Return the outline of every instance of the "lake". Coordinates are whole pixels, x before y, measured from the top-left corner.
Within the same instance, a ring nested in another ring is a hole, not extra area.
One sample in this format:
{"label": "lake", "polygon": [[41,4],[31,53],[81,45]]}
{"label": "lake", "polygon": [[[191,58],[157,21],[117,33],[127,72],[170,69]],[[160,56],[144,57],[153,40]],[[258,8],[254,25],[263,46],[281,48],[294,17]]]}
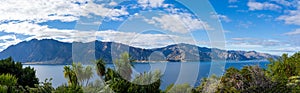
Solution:
{"label": "lake", "polygon": [[[207,77],[212,74],[221,75],[225,70],[223,69],[226,69],[230,67],[234,67],[238,69],[240,69],[245,66],[253,65],[257,65],[263,68],[266,68],[269,63],[268,61],[249,61],[247,62],[217,62],[213,63],[209,62],[188,62],[184,63],[180,62],[167,62],[145,63],[135,63],[134,66],[134,75],[147,71],[153,71],[159,69],[162,73],[163,74],[162,78],[162,82],[161,89],[165,89],[166,87],[172,83],[177,84],[188,83],[191,85],[197,86],[200,84],[200,80],[205,77]],[[34,67],[35,71],[36,69],[36,74],[40,81],[44,81],[47,78],[53,78],[52,83],[54,87],[58,87],[60,85],[67,83],[67,81],[64,77],[63,68],[66,65],[23,65],[25,66],[29,66]],[[99,78],[95,72],[93,79],[91,80],[95,80]],[[114,68],[114,64],[107,64],[108,67],[113,68]]]}

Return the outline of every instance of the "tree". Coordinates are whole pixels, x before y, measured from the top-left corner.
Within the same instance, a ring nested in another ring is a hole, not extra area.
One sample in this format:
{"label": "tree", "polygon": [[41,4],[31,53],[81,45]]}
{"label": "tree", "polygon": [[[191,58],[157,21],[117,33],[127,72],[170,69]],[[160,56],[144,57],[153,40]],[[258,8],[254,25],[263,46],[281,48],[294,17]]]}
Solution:
{"label": "tree", "polygon": [[68,85],[63,85],[58,87],[57,87],[55,91],[53,92],[56,93],[83,93],[83,90],[81,86],[70,85],[66,86]]}
{"label": "tree", "polygon": [[96,61],[96,68],[98,76],[101,77],[101,80],[104,75],[105,75],[106,71],[105,61],[102,59],[100,59]]}
{"label": "tree", "polygon": [[17,84],[23,86],[23,87],[27,86],[31,87],[35,87],[35,83],[36,84],[40,83],[37,81],[39,81],[37,77],[36,78],[36,73],[34,69],[35,68],[27,67],[23,68],[21,63],[19,62],[15,62],[10,56],[9,58],[1,60],[0,61],[0,74],[6,74],[8,73],[15,76],[16,77],[18,77]]}
{"label": "tree", "polygon": [[[261,92],[266,93],[271,93],[276,92],[283,93],[290,92],[289,88],[285,87],[280,83],[272,81],[271,78],[266,76],[266,71],[263,69],[256,65],[257,66],[246,66],[244,67],[240,70],[237,69],[232,67],[226,70],[225,74],[219,78],[214,76],[207,78],[203,79],[200,86],[196,87],[193,92],[199,93],[206,92],[228,93],[253,93]],[[220,82],[216,81],[220,80]]]}
{"label": "tree", "polygon": [[[171,89],[166,90],[165,93],[191,93],[193,88],[194,87],[192,87],[187,83],[183,84],[180,84],[176,85],[172,84],[168,87]],[[173,88],[170,88],[171,87]]]}
{"label": "tree", "polygon": [[289,57],[288,58],[288,54],[284,54],[278,59],[269,59],[270,63],[271,62],[268,66],[267,73],[266,73],[273,81],[277,81],[283,83],[287,83],[289,77],[293,76],[297,76],[300,75],[300,52],[299,52]]}
{"label": "tree", "polygon": [[14,86],[17,85],[17,81],[18,79],[14,76],[10,74],[1,74],[0,77],[0,85],[10,86]]}
{"label": "tree", "polygon": [[91,66],[87,66],[85,69],[84,73],[84,77],[86,81],[86,86],[88,86],[89,82],[89,81],[93,76],[93,71]]}
{"label": "tree", "polygon": [[288,82],[287,86],[292,88],[292,92],[295,93],[299,93],[300,91],[300,76],[293,76],[288,79]]}
{"label": "tree", "polygon": [[117,59],[114,63],[116,67],[116,71],[125,79],[127,80],[131,80],[131,78],[132,72],[133,72],[131,67],[133,67],[133,64],[132,66],[130,58],[129,53],[125,52],[126,53],[122,53],[120,59]]}
{"label": "tree", "polygon": [[[102,78],[100,79],[104,78],[105,84],[100,88],[104,88],[99,92],[113,92],[111,91],[118,93],[157,93],[161,92],[159,88],[161,83],[161,75],[159,71],[157,71],[153,73],[152,72],[148,73],[144,73],[139,75],[131,81],[135,82],[134,83],[130,82],[131,80],[132,69],[130,68],[133,66],[130,62],[130,58],[128,53],[123,53],[122,55],[121,53],[121,58],[114,62],[116,67],[116,69],[106,68],[105,63],[102,59],[96,61],[97,74]],[[146,85],[136,84],[142,82]]]}
{"label": "tree", "polygon": [[83,84],[86,83],[86,87],[88,85],[89,81],[89,79],[93,77],[93,73],[92,68],[93,67],[89,66],[84,67],[81,63],[77,63],[76,65],[76,63],[72,63],[72,71],[74,71],[76,75],[81,86],[85,85]]}
{"label": "tree", "polygon": [[81,85],[82,86],[85,79],[84,72],[83,68],[84,70],[84,68],[81,63],[77,63],[76,65],[76,63],[72,63],[72,69],[71,70],[75,73],[78,80],[79,85]]}
{"label": "tree", "polygon": [[[85,87],[88,87],[89,79],[92,78],[93,74],[92,68],[91,66],[87,66],[85,67],[81,65],[83,64],[79,63],[73,63],[72,66],[65,66],[64,69],[64,74],[65,78],[69,79],[68,80],[69,85],[68,83],[68,85],[63,85],[58,87],[55,92],[62,93],[60,92],[72,93],[76,92],[77,93],[79,92],[80,93],[84,92],[83,91],[82,85],[83,86],[85,82],[86,84],[84,85],[86,85]],[[88,88],[84,88],[86,89]]]}
{"label": "tree", "polygon": [[66,79],[67,77],[69,85],[72,86],[70,85],[74,86],[78,86],[79,85],[78,80],[78,79],[75,72],[72,70],[70,66],[65,66],[64,69],[64,75]]}
{"label": "tree", "polygon": [[201,84],[197,87],[192,90],[194,93],[212,93],[216,92],[219,87],[220,86],[221,86],[219,83],[220,78],[215,75],[213,75],[207,78],[204,78],[201,80]]}
{"label": "tree", "polygon": [[238,90],[242,90],[242,92],[271,92],[275,90],[277,86],[277,83],[272,81],[271,80],[270,78],[265,75],[265,71],[263,69],[256,65],[257,66],[247,66],[243,68],[240,72],[240,73],[243,77],[244,78],[242,82],[243,82],[240,89],[239,87]]}
{"label": "tree", "polygon": [[160,81],[161,76],[161,72],[158,70],[157,70],[153,72],[147,72],[149,73],[143,72],[145,73],[141,74],[134,78],[131,84],[131,87],[129,87],[128,92],[129,93],[139,93],[143,92],[152,93],[159,93],[161,90],[159,88],[161,84],[161,79]]}
{"label": "tree", "polygon": [[247,92],[245,93],[254,92],[288,92],[287,88],[283,90],[278,87],[282,87],[279,83],[275,82],[272,81],[271,78],[267,77],[265,73],[265,70],[256,65],[257,66],[246,66],[244,67],[240,70],[234,69],[236,68],[231,68],[226,71],[225,75],[222,76],[220,85],[218,87],[218,91],[216,92]]}
{"label": "tree", "polygon": [[160,70],[156,70],[156,72],[155,70],[153,74],[153,72],[149,72],[147,73],[145,72],[140,74],[136,76],[132,82],[136,84],[143,85],[148,85],[153,83],[157,81],[160,81],[161,75],[161,74]]}
{"label": "tree", "polygon": [[168,85],[164,91],[162,92],[165,93],[169,93],[169,92],[173,87],[175,84],[173,83],[169,85]]}
{"label": "tree", "polygon": [[76,65],[71,65],[73,66],[72,68],[69,66],[65,66],[64,69],[64,74],[65,78],[69,79],[68,80],[69,85],[68,83],[68,85],[63,85],[58,87],[55,91],[55,93],[83,93],[83,90],[81,85],[80,85],[78,80],[79,80],[75,71],[76,71]]}
{"label": "tree", "polygon": [[13,88],[17,85],[17,81],[18,79],[14,76],[10,74],[1,74],[0,77],[0,88],[1,86],[0,91],[5,92],[15,92],[15,88]]}
{"label": "tree", "polygon": [[[109,87],[111,89],[115,92],[118,93],[159,93],[160,91],[159,87],[160,87],[161,82],[160,77],[160,72],[151,73],[153,72],[151,72],[142,74],[138,76],[134,79],[133,80],[134,83],[132,83],[125,79],[120,76],[115,70],[109,68],[108,67],[107,72],[105,75],[105,79],[106,83]],[[142,82],[146,83],[145,85],[136,83],[138,82]],[[152,82],[153,80],[157,80],[156,81]],[[155,79],[155,78],[159,78],[160,79]],[[152,83],[149,83],[150,82]],[[148,83],[150,84],[147,84]]]}
{"label": "tree", "polygon": [[87,93],[100,93],[98,92],[103,93],[114,93],[109,91],[110,88],[109,87],[104,85],[103,82],[98,79],[96,80],[95,81],[88,84],[87,86],[83,87],[84,92]]}
{"label": "tree", "polygon": [[8,91],[7,86],[0,85],[0,93],[7,93]]}
{"label": "tree", "polygon": [[18,79],[19,83],[17,83],[21,85],[25,86],[23,85],[31,87],[35,87],[35,84],[39,84],[39,81],[37,77],[36,78],[36,73],[34,69],[35,68],[28,67],[24,67],[26,68],[23,68],[22,72],[20,73],[22,73],[20,77],[18,76],[16,76],[20,79]]}
{"label": "tree", "polygon": [[52,82],[51,84],[52,78],[48,79],[46,78],[43,83],[42,81],[41,84],[36,84],[36,88],[32,88],[28,89],[30,90],[30,93],[51,93],[55,90],[52,86]]}
{"label": "tree", "polygon": [[104,78],[105,82],[106,85],[107,83],[108,88],[112,89],[114,92],[119,93],[127,93],[127,91],[130,86],[130,82],[129,82],[121,77],[116,71],[110,68],[108,68]]}
{"label": "tree", "polygon": [[289,81],[289,77],[290,78],[294,76],[300,76],[300,52],[298,52],[290,56],[288,54],[284,54],[278,59],[269,59],[270,63],[268,66],[266,73],[266,74],[273,82],[277,82],[278,84],[276,85],[278,85],[276,89],[279,90],[286,91],[295,90],[292,88],[296,88],[298,87],[294,87],[288,86]]}

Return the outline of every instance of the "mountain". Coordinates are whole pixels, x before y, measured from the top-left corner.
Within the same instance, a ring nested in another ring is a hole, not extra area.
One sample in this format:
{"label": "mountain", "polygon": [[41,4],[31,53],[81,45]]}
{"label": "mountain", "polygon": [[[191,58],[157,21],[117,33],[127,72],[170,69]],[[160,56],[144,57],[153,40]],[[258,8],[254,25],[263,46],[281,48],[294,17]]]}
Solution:
{"label": "mountain", "polygon": [[86,43],[76,42],[70,43],[60,42],[55,40],[49,39],[39,40],[33,39],[33,40],[21,42],[21,43],[11,46],[1,52],[0,53],[0,60],[11,56],[15,61],[22,62],[28,62],[38,64],[69,64],[74,61],[75,62],[89,62],[93,60],[102,58],[109,63],[118,58],[121,53],[128,51],[132,59],[136,60],[137,62],[150,61],[159,61],[180,62],[201,61],[224,60],[244,61],[247,60],[263,60],[269,58],[279,58],[276,56],[264,53],[260,53],[253,51],[232,51],[234,50],[227,51],[219,49],[213,48],[199,47],[194,45],[186,44],[175,44],[160,48],[148,49],[138,48],[119,43],[109,42],[104,42],[98,41]]}

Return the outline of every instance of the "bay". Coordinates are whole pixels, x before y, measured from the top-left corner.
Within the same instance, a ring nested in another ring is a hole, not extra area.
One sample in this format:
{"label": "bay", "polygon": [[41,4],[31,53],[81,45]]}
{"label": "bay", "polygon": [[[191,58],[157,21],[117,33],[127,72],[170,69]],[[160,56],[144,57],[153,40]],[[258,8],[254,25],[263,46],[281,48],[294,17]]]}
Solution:
{"label": "bay", "polygon": [[[219,62],[215,63],[207,62],[184,62],[186,63],[180,62],[162,62],[140,63],[134,63],[133,73],[133,77],[139,74],[140,73],[153,71],[158,70],[160,70],[162,74],[162,83],[160,89],[164,89],[169,85],[173,83],[176,84],[188,83],[192,86],[198,86],[200,83],[201,79],[209,76],[210,75],[214,74],[219,76],[222,75],[227,68],[232,67],[239,69],[243,68],[244,66],[248,66],[257,65],[262,68],[266,68],[269,63],[268,61],[244,61],[242,62]],[[67,80],[64,78],[63,67],[66,65],[24,65],[25,67],[28,66],[32,67],[36,70],[36,74],[40,81],[41,82],[45,80],[47,78],[53,78],[52,83],[53,87],[57,87],[63,84],[67,84]],[[95,72],[94,75],[91,81],[94,81],[99,78]],[[114,68],[114,64],[108,64],[106,65],[110,68]],[[212,73],[217,70],[215,69],[219,69],[217,73]]]}

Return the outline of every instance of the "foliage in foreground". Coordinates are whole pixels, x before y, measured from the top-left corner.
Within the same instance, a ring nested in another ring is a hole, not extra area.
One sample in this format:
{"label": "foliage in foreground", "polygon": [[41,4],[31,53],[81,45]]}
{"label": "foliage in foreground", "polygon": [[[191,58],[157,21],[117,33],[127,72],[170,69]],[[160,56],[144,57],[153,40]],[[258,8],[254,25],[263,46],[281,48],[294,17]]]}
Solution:
{"label": "foliage in foreground", "polygon": [[[159,71],[153,72],[155,73],[149,72],[151,73],[145,73],[138,75],[133,80],[132,77],[132,72],[133,72],[131,67],[133,67],[131,63],[130,58],[128,53],[124,53],[120,56],[122,57],[116,61],[115,64],[117,64],[116,67],[116,69],[106,68],[105,63],[103,60],[99,60],[96,62],[97,66],[97,72],[100,78],[104,78],[103,79],[107,87],[106,88],[112,89],[106,91],[109,92],[113,91],[116,93],[159,93],[160,91],[159,87],[160,87],[161,82],[160,77],[161,79],[161,75]],[[106,90],[102,91],[103,92]]]}
{"label": "foliage in foreground", "polygon": [[35,87],[35,84],[39,84],[38,79],[35,74],[35,70],[33,68],[29,67],[22,68],[22,64],[18,62],[13,61],[13,59],[12,58],[8,58],[6,59],[0,60],[0,74],[9,74],[13,75],[18,78],[17,83],[17,85],[20,85],[24,87],[27,86],[31,87]]}
{"label": "foliage in foreground", "polygon": [[201,85],[195,88],[194,92],[200,93],[205,92],[230,93],[253,93],[251,92],[258,93],[299,93],[300,91],[300,52],[289,57],[287,54],[283,54],[281,58],[279,59],[269,59],[270,63],[271,62],[268,66],[266,70],[258,67],[259,66],[246,66],[239,70],[235,68],[231,68],[227,69],[224,75],[220,77],[215,77],[215,76],[208,78],[203,79]]}
{"label": "foliage in foreground", "polygon": [[[88,80],[93,76],[88,74],[92,74],[92,73],[89,66],[85,67],[84,67],[80,64],[74,64],[74,63],[70,66],[65,66],[64,69],[64,75],[65,77],[68,81],[68,85],[66,84],[58,87],[54,92],[65,92],[69,93],[77,91],[75,92],[79,93],[81,92],[92,93],[100,92],[109,93],[113,92],[116,93],[158,93],[162,91],[159,89],[161,82],[160,77],[161,79],[161,74],[159,71],[139,74],[140,75],[136,75],[136,77],[132,78],[132,69],[133,65],[131,64],[130,57],[128,53],[123,53],[120,58],[116,60],[115,65],[116,63],[116,69],[106,68],[104,60],[99,60],[95,61],[96,67],[95,66],[97,73],[100,78],[96,82],[88,84]],[[86,82],[85,86],[83,85],[84,81],[86,81]],[[82,75],[84,76],[79,76]]]}
{"label": "foliage in foreground", "polygon": [[23,68],[21,63],[13,61],[12,58],[8,58],[6,59],[0,60],[0,93],[51,93],[55,90],[54,89],[52,86],[51,79],[47,79],[43,82],[39,83],[37,78],[36,77],[35,73],[36,73],[34,69],[30,67],[27,67]]}

